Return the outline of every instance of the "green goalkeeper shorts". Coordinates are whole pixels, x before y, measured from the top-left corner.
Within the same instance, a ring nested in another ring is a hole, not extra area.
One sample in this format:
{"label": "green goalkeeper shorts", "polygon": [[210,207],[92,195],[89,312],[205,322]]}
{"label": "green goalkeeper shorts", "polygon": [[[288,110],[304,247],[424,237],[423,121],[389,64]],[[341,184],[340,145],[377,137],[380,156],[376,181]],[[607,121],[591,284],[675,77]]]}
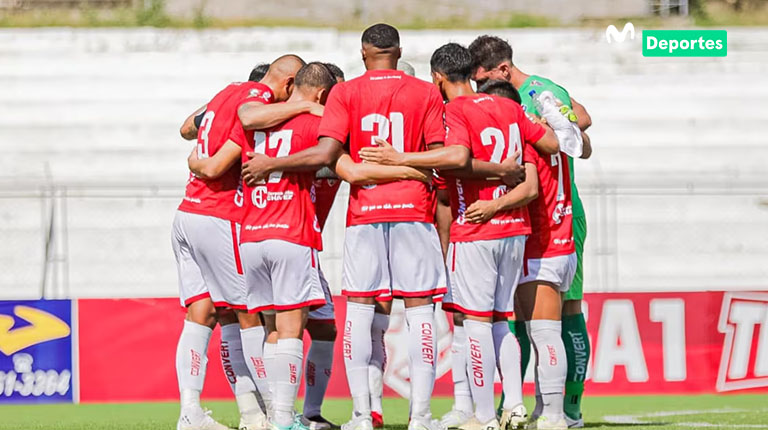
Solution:
{"label": "green goalkeeper shorts", "polygon": [[574,278],[569,290],[565,293],[564,300],[581,300],[583,297],[583,258],[584,244],[587,233],[586,217],[575,217],[573,220],[573,230],[577,260],[577,265]]}

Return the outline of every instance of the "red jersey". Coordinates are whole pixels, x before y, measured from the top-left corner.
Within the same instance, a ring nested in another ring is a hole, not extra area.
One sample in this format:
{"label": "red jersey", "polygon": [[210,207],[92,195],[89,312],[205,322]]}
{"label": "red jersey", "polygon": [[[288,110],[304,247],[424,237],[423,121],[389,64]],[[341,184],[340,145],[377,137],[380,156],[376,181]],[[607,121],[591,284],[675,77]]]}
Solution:
{"label": "red jersey", "polygon": [[[539,140],[546,133],[543,127],[528,120],[521,106],[513,101],[505,98],[478,94],[479,95],[457,97],[446,105],[446,119],[447,131],[446,146],[459,145],[469,148],[473,158],[484,161],[499,163],[522,148]],[[497,239],[507,237],[531,234],[531,226],[527,209],[523,207],[507,211],[498,212],[492,219],[482,224],[466,223],[464,217],[465,210],[478,200],[493,200],[507,193],[507,186],[500,180],[454,178],[450,183],[451,203],[454,220],[450,233],[452,242],[461,242]],[[517,161],[522,164],[522,157]]]}
{"label": "red jersey", "polygon": [[313,192],[317,218],[320,229],[323,230],[341,183],[340,179],[326,178],[321,179],[317,179],[314,181]]}
{"label": "red jersey", "polygon": [[[375,146],[374,138],[378,137],[388,141],[399,152],[425,151],[428,144],[443,142],[445,138],[442,97],[434,85],[394,70],[370,70],[360,77],[336,85],[330,92],[321,123],[319,134],[345,143],[349,137],[349,152],[354,162],[360,162],[359,150],[366,146]],[[390,183],[368,186],[351,186],[346,225],[409,221],[418,222],[432,222],[432,208],[431,187],[419,181],[398,181]]]}
{"label": "red jersey", "polygon": [[[217,94],[207,105],[198,133],[197,145],[198,157],[202,159],[214,155],[227,141],[234,123],[239,125],[238,108],[244,103],[256,101],[267,104],[274,99],[271,89],[265,85],[251,81],[231,84]],[[242,218],[242,199],[236,195],[240,182],[240,165],[234,165],[220,177],[212,180],[202,180],[191,173],[186,188],[185,196],[178,210],[211,216],[237,222]]]}
{"label": "red jersey", "polygon": [[572,222],[572,205],[569,167],[566,154],[562,153],[541,155],[530,145],[525,150],[526,162],[532,162],[536,164],[539,182],[538,193],[538,198],[531,202],[528,206],[533,232],[526,241],[525,258],[539,258],[552,257],[571,254],[575,251]]}
{"label": "red jersey", "polygon": [[[322,250],[321,231],[312,197],[315,172],[273,172],[264,182],[253,187],[245,186],[246,206],[241,228],[241,243],[277,239]],[[266,131],[245,131],[245,145],[243,149],[243,162],[248,161],[247,152],[261,153],[274,158],[289,155],[303,150],[317,144],[320,118],[310,114],[302,114]]]}

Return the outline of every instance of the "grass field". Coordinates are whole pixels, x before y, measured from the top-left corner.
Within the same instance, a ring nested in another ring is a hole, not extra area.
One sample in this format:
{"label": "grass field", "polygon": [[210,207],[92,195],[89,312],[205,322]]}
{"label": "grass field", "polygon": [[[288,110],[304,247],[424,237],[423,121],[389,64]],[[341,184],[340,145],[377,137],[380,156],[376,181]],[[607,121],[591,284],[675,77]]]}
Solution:
{"label": "grass field", "polygon": [[[586,426],[590,428],[611,429],[711,428],[733,428],[768,429],[768,395],[738,395],[718,396],[706,395],[702,396],[650,396],[596,397],[586,398],[584,402]],[[177,403],[138,403],[132,404],[36,405],[22,406],[0,406],[0,429],[16,430],[37,429],[65,430],[86,429],[104,429],[108,430],[141,429],[173,430],[178,412]],[[403,430],[407,421],[408,404],[404,399],[387,399],[384,404],[386,428]],[[213,411],[213,416],[225,424],[235,427],[238,421],[237,409],[234,402],[208,402],[204,405]],[[333,422],[340,423],[348,419],[351,412],[351,402],[347,400],[327,400],[324,409],[324,415]],[[438,417],[450,409],[452,399],[438,398],[433,400],[433,413]]]}

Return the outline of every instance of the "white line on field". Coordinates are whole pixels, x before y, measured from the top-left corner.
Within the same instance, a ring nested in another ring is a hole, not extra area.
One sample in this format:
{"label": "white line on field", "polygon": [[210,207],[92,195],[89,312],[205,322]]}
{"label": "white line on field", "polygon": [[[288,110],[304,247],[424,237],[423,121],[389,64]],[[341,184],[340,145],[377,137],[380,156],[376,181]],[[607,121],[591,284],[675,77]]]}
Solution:
{"label": "white line on field", "polygon": [[[609,415],[602,417],[606,422],[616,424],[653,424],[652,422],[644,421],[642,419],[703,414],[716,414],[735,413],[754,412],[754,410],[724,408],[722,409],[694,410],[668,411],[628,415]],[[723,425],[706,422],[677,422],[668,424],[673,426],[690,427],[698,428],[703,427],[711,428],[714,427],[723,427]],[[768,425],[756,424],[728,424],[728,428],[755,428],[768,429]]]}

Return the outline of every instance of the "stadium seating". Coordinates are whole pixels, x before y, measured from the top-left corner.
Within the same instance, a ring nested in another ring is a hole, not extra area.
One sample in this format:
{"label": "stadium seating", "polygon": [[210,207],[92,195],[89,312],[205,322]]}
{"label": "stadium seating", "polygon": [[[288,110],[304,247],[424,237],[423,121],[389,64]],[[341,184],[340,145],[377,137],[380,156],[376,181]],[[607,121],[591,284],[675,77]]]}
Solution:
{"label": "stadium seating", "polygon": [[[362,72],[358,34],[323,30],[258,28],[208,31],[139,29],[0,29],[0,236],[0,295],[4,298],[37,296],[40,292],[51,202],[43,191],[57,185],[53,256],[60,259],[49,266],[47,291],[50,296],[173,296],[177,288],[170,244],[170,226],[187,177],[185,159],[192,147],[177,135],[181,121],[227,83],[245,79],[252,66],[292,51],[309,60],[335,61],[351,78]],[[768,88],[768,30],[729,30],[729,52],[726,58],[645,58],[640,55],[641,32],[634,41],[608,44],[600,29],[493,30],[512,42],[517,64],[525,71],[547,76],[564,85],[591,113],[595,126],[590,132],[596,151],[590,162],[577,162],[577,175],[590,221],[585,286],[590,291],[751,288],[768,277],[768,222],[768,148],[765,144]],[[414,63],[419,77],[428,78],[428,60],[433,49],[450,40],[468,44],[479,31],[403,31],[404,58]],[[335,290],[339,291],[344,217],[342,199],[335,206],[325,237],[324,268]]]}

